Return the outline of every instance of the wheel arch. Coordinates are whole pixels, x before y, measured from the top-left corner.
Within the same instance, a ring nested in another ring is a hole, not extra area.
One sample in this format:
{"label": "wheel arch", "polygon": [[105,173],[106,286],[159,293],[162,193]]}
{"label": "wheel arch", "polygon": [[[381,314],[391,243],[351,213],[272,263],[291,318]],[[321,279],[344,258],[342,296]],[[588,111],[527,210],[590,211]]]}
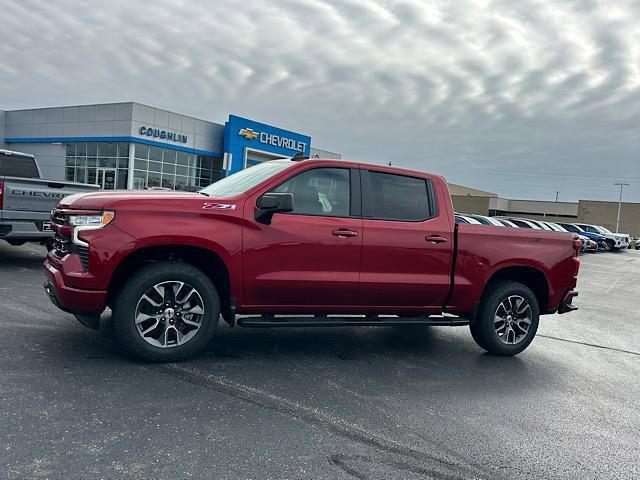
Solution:
{"label": "wheel arch", "polygon": [[530,266],[516,266],[512,265],[503,267],[493,272],[486,283],[483,296],[490,290],[490,287],[498,281],[515,281],[523,284],[532,290],[538,301],[541,313],[546,312],[548,308],[550,291],[547,277],[543,271],[537,268]]}
{"label": "wheel arch", "polygon": [[231,307],[231,281],[229,269],[223,258],[217,252],[204,247],[188,245],[164,244],[149,246],[144,246],[130,253],[120,261],[109,282],[106,299],[107,305],[112,305],[115,295],[123,286],[131,274],[147,263],[169,260],[185,262],[197,268],[206,274],[215,286],[219,295],[223,317],[227,320]]}

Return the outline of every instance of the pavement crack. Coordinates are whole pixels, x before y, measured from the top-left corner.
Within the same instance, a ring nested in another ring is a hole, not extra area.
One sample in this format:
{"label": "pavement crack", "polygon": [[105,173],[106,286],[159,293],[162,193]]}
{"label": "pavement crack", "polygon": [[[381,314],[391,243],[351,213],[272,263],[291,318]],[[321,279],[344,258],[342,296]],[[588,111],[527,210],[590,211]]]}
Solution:
{"label": "pavement crack", "polygon": [[[297,419],[324,428],[345,439],[363,444],[389,454],[394,454],[429,465],[428,471],[434,478],[452,480],[464,480],[486,478],[495,478],[495,471],[487,472],[481,471],[479,467],[471,465],[466,462],[417,449],[404,444],[386,436],[371,431],[358,424],[352,423],[316,408],[308,407],[296,402],[265,391],[261,389],[236,382],[219,375],[212,375],[195,368],[174,364],[168,364],[157,367],[148,367],[198,385],[207,387],[247,402]],[[367,478],[362,476],[352,475],[356,478]],[[395,462],[397,467],[402,462]],[[346,473],[352,473],[345,469]]]}
{"label": "pavement crack", "polygon": [[634,355],[636,356],[640,356],[640,352],[638,352],[612,347],[586,342],[576,340],[566,339],[549,335],[542,334],[538,334],[537,336],[564,342],[593,347],[607,350],[612,351]]}

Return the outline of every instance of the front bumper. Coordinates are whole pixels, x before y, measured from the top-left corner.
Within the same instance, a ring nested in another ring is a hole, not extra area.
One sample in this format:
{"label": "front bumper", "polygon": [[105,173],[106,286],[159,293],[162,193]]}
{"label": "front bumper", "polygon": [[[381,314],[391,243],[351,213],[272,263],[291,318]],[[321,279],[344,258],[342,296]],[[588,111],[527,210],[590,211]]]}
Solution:
{"label": "front bumper", "polygon": [[73,288],[65,284],[62,274],[58,269],[46,259],[43,266],[47,279],[44,285],[45,291],[53,303],[62,310],[73,314],[84,315],[99,315],[104,311],[106,304],[106,291],[100,290],[88,290]]}
{"label": "front bumper", "polygon": [[578,296],[578,292],[574,290],[569,290],[565,295],[562,300],[558,310],[558,314],[562,314],[577,310],[579,308],[572,304],[573,299]]}

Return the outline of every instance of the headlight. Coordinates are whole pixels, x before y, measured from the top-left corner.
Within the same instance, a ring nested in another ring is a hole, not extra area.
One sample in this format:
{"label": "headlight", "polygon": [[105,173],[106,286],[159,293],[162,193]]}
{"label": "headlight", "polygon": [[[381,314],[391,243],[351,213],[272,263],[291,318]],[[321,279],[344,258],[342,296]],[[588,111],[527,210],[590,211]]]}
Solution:
{"label": "headlight", "polygon": [[112,211],[105,211],[98,215],[69,215],[69,223],[72,228],[72,239],[73,243],[82,246],[87,247],[90,245],[78,237],[78,234],[83,231],[100,229],[109,224],[114,218],[116,214]]}

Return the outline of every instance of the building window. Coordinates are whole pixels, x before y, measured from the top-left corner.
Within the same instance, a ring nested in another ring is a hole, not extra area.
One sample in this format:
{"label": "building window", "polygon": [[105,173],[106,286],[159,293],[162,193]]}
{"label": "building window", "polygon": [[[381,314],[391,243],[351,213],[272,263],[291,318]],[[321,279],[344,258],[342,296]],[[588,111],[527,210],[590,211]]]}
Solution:
{"label": "building window", "polygon": [[79,142],[77,143],[67,143],[66,148],[66,164],[65,175],[67,180],[83,183],[97,184],[106,189],[126,189],[128,180],[129,144],[118,142]]}
{"label": "building window", "polygon": [[133,186],[136,190],[151,187],[162,187],[177,190],[184,190],[195,191],[208,185],[221,178],[222,166],[222,160],[218,158],[136,143],[134,154],[134,165]]}

